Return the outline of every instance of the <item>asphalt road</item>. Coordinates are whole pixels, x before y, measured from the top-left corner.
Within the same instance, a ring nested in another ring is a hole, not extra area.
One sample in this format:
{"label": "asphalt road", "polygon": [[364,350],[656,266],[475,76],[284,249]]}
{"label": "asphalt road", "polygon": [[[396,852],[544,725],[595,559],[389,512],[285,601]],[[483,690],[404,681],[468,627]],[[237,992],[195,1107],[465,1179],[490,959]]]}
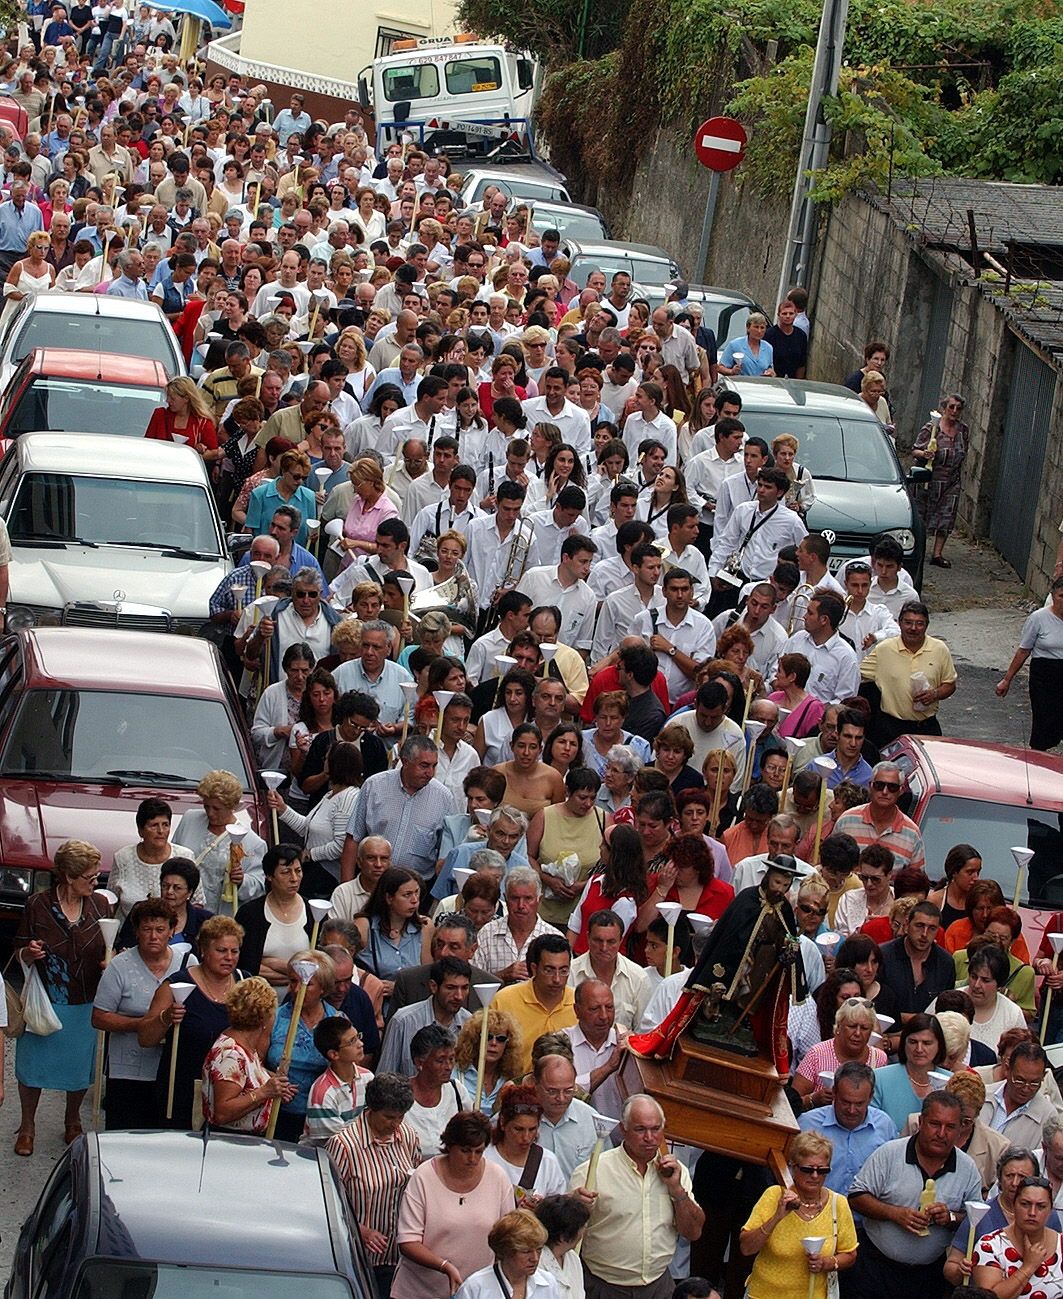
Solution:
{"label": "asphalt road", "polygon": [[[993,691],[1012,655],[1023,620],[1035,603],[994,550],[953,537],[947,550],[954,567],[948,570],[927,568],[927,584],[923,594],[932,612],[931,634],[942,637],[950,644],[959,674],[959,689],[942,710],[941,719],[946,734],[992,742],[1026,744],[1029,728],[1029,709],[1024,675],[1017,680],[1008,698],[1000,701]],[[12,1146],[20,1112],[12,1066],[15,1044],[7,1043],[6,1098],[0,1112],[0,1278],[7,1278],[21,1222],[36,1200],[62,1150],[63,1106],[57,1094],[45,1093],[38,1112],[36,1152],[30,1159],[15,1157]],[[89,1100],[82,1119],[89,1126]]]}

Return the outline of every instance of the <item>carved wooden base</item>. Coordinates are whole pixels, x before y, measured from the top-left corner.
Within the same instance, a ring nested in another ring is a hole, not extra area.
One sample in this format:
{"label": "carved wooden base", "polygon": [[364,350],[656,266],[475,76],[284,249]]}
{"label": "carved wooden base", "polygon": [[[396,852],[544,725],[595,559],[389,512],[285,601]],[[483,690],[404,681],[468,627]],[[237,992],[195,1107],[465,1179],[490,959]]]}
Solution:
{"label": "carved wooden base", "polygon": [[771,1062],[762,1058],[751,1059],[702,1044],[683,1034],[670,1061],[647,1060],[629,1053],[617,1078],[623,1098],[642,1091],[654,1097],[664,1110],[667,1138],[745,1161],[769,1166],[780,1181],[787,1181],[786,1152],[799,1128],[785,1096],[778,1073]]}

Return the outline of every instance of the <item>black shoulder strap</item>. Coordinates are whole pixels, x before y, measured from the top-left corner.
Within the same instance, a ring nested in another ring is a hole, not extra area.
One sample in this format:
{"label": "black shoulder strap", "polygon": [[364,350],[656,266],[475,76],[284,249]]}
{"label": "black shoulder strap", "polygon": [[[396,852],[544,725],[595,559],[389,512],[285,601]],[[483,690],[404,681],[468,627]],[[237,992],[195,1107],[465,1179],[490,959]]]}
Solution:
{"label": "black shoulder strap", "polygon": [[464,1106],[462,1102],[461,1092],[456,1081],[450,1078],[449,1082],[454,1094],[458,1110],[460,1111],[464,1110]]}

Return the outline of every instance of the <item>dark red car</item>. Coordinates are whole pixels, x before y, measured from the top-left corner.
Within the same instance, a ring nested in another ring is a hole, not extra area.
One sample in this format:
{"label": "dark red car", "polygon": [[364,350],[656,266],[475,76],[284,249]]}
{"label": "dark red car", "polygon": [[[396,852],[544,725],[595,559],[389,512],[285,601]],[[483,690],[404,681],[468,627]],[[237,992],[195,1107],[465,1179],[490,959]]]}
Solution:
{"label": "dark red car", "polygon": [[200,805],[194,788],[209,769],[229,770],[244,784],[244,805],[256,829],[263,832],[267,823],[264,800],[256,788],[256,771],[249,735],[215,647],[204,640],[146,633],[59,627],[31,630],[0,638],[0,917],[16,917],[29,894],[50,886],[54,851],[71,837],[87,840],[101,849],[103,870],[109,870],[116,849],[139,840],[134,818],[141,799],[159,795],[173,807],[175,821],[187,808]]}

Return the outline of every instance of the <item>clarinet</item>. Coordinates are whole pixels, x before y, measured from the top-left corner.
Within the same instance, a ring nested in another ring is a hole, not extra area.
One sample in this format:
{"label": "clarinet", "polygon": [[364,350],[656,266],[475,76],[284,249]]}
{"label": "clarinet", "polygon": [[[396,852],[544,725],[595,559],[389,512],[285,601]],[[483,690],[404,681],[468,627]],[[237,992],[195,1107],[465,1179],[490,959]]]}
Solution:
{"label": "clarinet", "polygon": [[488,452],[488,496],[493,496],[494,492],[494,465],[493,452]]}

